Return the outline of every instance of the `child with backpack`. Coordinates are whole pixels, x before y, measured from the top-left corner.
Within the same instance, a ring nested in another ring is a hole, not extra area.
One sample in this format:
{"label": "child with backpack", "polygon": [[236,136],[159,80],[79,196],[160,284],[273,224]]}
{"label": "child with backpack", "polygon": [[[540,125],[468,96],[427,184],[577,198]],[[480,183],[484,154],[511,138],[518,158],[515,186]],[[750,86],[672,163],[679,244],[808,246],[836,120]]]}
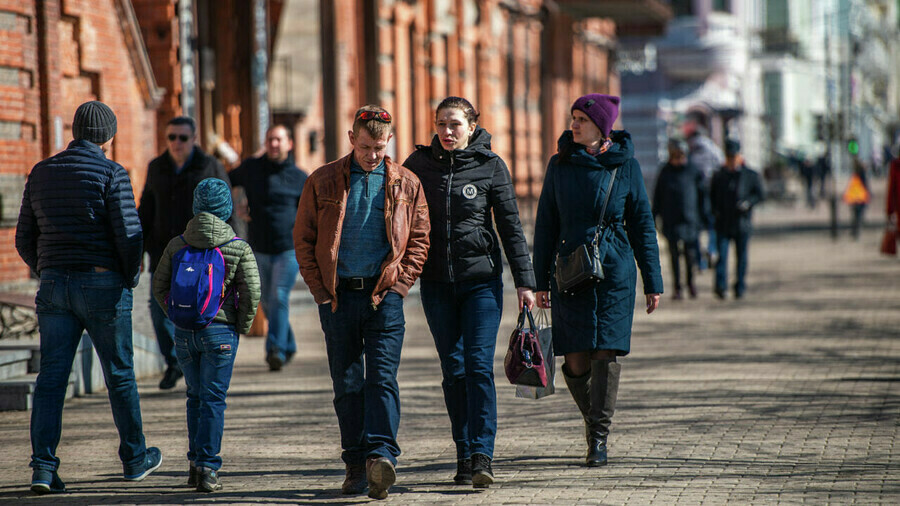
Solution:
{"label": "child with backpack", "polygon": [[193,217],[189,222],[184,233],[169,242],[153,275],[153,296],[175,324],[176,355],[187,385],[187,420],[189,443],[188,459],[190,464],[188,485],[201,492],[212,492],[221,488],[217,473],[223,461],[219,455],[224,427],[225,400],[237,351],[239,334],[248,332],[255,316],[260,296],[260,281],[254,254],[248,243],[236,237],[232,227],[225,222],[231,215],[233,206],[230,190],[225,182],[216,178],[206,178],[198,184],[193,195]]}

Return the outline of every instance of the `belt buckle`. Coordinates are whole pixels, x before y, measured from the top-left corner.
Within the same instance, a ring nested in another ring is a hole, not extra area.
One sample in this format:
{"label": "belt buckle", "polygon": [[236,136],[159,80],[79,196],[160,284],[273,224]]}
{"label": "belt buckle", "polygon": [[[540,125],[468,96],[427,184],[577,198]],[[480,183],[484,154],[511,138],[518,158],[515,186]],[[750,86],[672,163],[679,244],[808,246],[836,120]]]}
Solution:
{"label": "belt buckle", "polygon": [[364,284],[365,278],[361,277],[356,277],[352,278],[349,278],[349,288],[352,290],[364,290]]}

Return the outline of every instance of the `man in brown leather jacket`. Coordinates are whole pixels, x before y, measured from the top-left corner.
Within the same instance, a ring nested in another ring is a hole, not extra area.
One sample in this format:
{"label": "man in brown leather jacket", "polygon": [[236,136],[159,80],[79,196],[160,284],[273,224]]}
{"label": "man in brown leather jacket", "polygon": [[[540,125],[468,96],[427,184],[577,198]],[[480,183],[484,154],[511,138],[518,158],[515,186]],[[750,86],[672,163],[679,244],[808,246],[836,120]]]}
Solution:
{"label": "man in brown leather jacket", "polygon": [[418,177],[385,155],[386,147],[392,136],[392,116],[381,107],[368,105],[356,111],[352,130],[347,132],[354,151],[344,157],[319,168],[308,178],[301,197],[293,233],[295,248],[301,274],[318,304],[335,396],[333,400],[341,432],[342,458],[346,465],[346,478],[342,486],[343,494],[360,494],[368,487],[370,497],[384,499],[395,480],[395,468],[400,451],[396,438],[400,418],[399,391],[396,378],[405,327],[403,299],[421,272],[427,256],[430,226],[427,204]]}

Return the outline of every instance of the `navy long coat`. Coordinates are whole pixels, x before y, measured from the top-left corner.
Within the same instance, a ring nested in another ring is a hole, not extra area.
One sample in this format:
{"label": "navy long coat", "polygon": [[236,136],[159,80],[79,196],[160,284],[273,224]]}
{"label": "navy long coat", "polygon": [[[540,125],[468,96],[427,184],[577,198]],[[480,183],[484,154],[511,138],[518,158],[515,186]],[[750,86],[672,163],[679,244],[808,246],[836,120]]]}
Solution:
{"label": "navy long coat", "polygon": [[[628,355],[635,304],[636,274],[635,260],[640,268],[646,294],[663,293],[663,286],[654,221],[639,165],[633,157],[633,147],[629,133],[622,131],[613,131],[610,137],[613,143],[610,149],[595,157],[574,142],[571,131],[565,131],[559,141],[560,153],[571,152],[567,158],[555,154],[549,162],[537,211],[534,244],[534,263],[537,291],[551,290],[554,350],[556,355],[604,349],[614,350],[620,355]],[[604,220],[611,224],[605,239],[607,245],[602,261],[606,278],[594,287],[571,296],[558,292],[554,278],[556,254],[568,255],[579,245],[590,241],[595,233],[610,176],[614,167],[618,169]]]}

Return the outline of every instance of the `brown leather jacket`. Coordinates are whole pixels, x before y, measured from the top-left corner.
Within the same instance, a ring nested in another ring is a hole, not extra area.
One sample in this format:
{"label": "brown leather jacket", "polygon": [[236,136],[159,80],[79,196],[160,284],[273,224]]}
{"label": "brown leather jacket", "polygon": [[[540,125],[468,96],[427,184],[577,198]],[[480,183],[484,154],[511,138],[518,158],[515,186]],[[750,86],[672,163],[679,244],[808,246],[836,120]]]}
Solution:
{"label": "brown leather jacket", "polygon": [[[293,231],[294,246],[302,277],[319,305],[331,299],[332,311],[337,309],[337,260],[348,196],[351,154],[314,170],[309,177],[303,190]],[[387,291],[392,290],[405,297],[421,272],[427,257],[430,227],[429,212],[419,179],[409,170],[385,157],[386,172],[385,181],[385,212],[386,230],[391,249],[382,266],[380,275],[372,296],[372,305],[377,306]]]}

